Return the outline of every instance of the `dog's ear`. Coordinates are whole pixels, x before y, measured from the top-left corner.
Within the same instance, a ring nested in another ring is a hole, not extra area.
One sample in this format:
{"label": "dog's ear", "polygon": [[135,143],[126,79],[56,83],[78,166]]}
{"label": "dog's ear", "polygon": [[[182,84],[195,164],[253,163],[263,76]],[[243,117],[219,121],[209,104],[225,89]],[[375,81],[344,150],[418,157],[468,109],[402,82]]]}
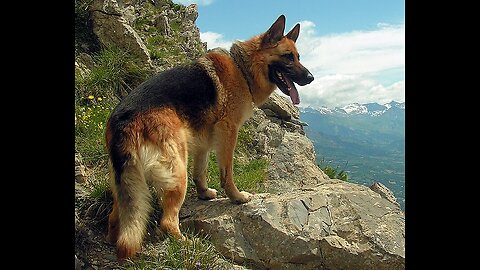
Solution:
{"label": "dog's ear", "polygon": [[280,15],[279,17],[272,25],[267,31],[264,35],[261,45],[263,47],[274,44],[281,40],[283,37],[283,35],[285,27],[285,17],[284,15]]}
{"label": "dog's ear", "polygon": [[295,43],[299,35],[300,28],[300,24],[298,22],[293,29],[286,35],[287,38],[293,40]]}

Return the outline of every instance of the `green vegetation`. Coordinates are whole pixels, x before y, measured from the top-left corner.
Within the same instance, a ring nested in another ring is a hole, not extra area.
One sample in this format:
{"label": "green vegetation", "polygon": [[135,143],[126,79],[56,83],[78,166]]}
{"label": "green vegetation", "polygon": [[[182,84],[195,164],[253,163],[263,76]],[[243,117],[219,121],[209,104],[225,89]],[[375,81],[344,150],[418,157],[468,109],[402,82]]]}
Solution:
{"label": "green vegetation", "polygon": [[183,9],[185,9],[185,5],[184,7],[183,5],[174,3],[172,0],[165,0],[165,2],[169,4],[171,8],[172,7],[176,12],[180,12]]}
{"label": "green vegetation", "polygon": [[102,50],[93,56],[94,66],[89,72],[83,73],[76,69],[75,76],[75,95],[77,100],[83,98],[90,96],[100,96],[110,98],[116,97],[121,99],[127,93],[154,73],[153,71],[137,63],[136,59],[130,54],[118,48],[112,47]]}
{"label": "green vegetation", "polygon": [[[263,159],[254,159],[249,161],[243,160],[239,160],[238,158],[234,158],[233,171],[235,184],[239,190],[254,193],[265,192],[262,184],[267,178],[267,170],[268,162]],[[225,196],[226,195],[220,184],[220,174],[219,172],[215,154],[212,152],[209,157],[209,162],[207,170],[208,171],[207,178],[208,186],[217,190],[221,196]],[[193,186],[193,181],[188,182]]]}
{"label": "green vegetation", "polygon": [[174,32],[175,33],[181,33],[179,32],[183,29],[182,28],[181,24],[176,21],[172,21],[174,22],[171,22],[170,26],[171,28]]}
{"label": "green vegetation", "polygon": [[[322,159],[319,164],[316,165],[330,178],[333,179],[337,179],[345,181],[348,181],[349,177],[347,173],[344,169],[339,171],[339,166],[336,166],[335,168],[328,164],[325,163],[328,163],[324,160],[326,159]],[[348,164],[345,164],[345,168],[346,166]]]}
{"label": "green vegetation", "polygon": [[178,58],[181,60],[186,60],[186,55],[184,59],[181,51],[178,46],[175,46],[176,41],[173,39],[167,38],[161,35],[153,36],[147,39],[147,49],[149,50],[150,56],[153,61],[157,60],[165,62],[167,58],[168,59],[173,58],[171,57]]}
{"label": "green vegetation", "polygon": [[186,233],[187,241],[181,241],[169,236],[166,242],[166,251],[164,256],[155,257],[153,256],[142,256],[133,261],[129,261],[122,269],[128,270],[145,269],[167,269],[171,270],[182,269],[188,270],[209,269],[215,270],[228,269],[226,264],[228,264],[209,241],[207,236],[203,236],[195,234]]}
{"label": "green vegetation", "polygon": [[75,103],[75,144],[76,150],[81,154],[87,165],[93,165],[103,161],[107,162],[107,157],[105,145],[105,126],[109,115],[114,106],[113,101],[104,98],[91,95]]}

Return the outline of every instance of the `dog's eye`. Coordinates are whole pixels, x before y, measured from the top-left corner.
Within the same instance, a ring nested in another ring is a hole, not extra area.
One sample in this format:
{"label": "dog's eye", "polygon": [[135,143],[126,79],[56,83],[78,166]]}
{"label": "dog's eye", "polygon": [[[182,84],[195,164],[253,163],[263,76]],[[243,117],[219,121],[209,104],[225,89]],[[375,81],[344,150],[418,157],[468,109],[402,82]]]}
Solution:
{"label": "dog's eye", "polygon": [[289,60],[290,61],[294,61],[294,57],[293,53],[287,53],[289,54],[285,54],[281,56]]}

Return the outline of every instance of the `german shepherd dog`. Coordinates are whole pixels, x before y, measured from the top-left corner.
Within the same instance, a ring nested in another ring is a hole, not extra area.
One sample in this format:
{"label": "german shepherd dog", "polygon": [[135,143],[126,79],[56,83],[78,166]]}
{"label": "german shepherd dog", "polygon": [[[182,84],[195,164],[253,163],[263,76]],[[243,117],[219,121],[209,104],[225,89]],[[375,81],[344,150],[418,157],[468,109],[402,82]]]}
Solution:
{"label": "german shepherd dog", "polygon": [[222,186],[231,202],[241,204],[250,201],[252,194],[237,189],[233,179],[233,157],[239,128],[252,115],[254,106],[261,106],[277,87],[291,98],[292,104],[300,104],[299,94],[294,84],[305,85],[313,81],[314,77],[300,62],[295,43],[299,34],[300,24],[296,25],[288,34],[284,35],[285,16],[281,15],[266,32],[243,42],[235,41],[229,52],[222,49],[211,50],[191,64],[177,67],[157,74],[137,87],[116,106],[107,123],[106,140],[109,156],[111,187],[113,195],[113,208],[110,214],[107,240],[116,245],[119,262],[132,257],[140,250],[152,206],[149,184],[156,190],[163,213],[159,226],[161,231],[180,239],[185,239],[179,228],[179,212],[185,197],[187,185],[187,154],[191,154],[193,158],[193,177],[198,197],[203,200],[216,198],[217,191],[207,187],[206,171],[209,151],[214,150],[216,154]]}

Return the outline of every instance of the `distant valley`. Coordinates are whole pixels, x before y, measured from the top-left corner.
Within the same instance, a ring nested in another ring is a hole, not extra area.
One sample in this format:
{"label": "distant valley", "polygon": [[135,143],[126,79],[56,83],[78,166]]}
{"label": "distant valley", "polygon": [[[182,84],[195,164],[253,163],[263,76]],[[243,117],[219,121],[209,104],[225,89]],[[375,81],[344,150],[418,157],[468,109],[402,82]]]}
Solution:
{"label": "distant valley", "polygon": [[373,182],[380,182],[389,188],[394,193],[403,210],[405,201],[405,104],[393,101],[386,104],[369,103],[365,104],[354,103],[340,108],[328,108],[324,107],[318,108],[300,108],[300,120],[309,124],[305,128],[306,135],[313,141],[317,157],[317,163],[330,166],[339,170],[345,170],[349,176],[349,181],[370,186]]}

